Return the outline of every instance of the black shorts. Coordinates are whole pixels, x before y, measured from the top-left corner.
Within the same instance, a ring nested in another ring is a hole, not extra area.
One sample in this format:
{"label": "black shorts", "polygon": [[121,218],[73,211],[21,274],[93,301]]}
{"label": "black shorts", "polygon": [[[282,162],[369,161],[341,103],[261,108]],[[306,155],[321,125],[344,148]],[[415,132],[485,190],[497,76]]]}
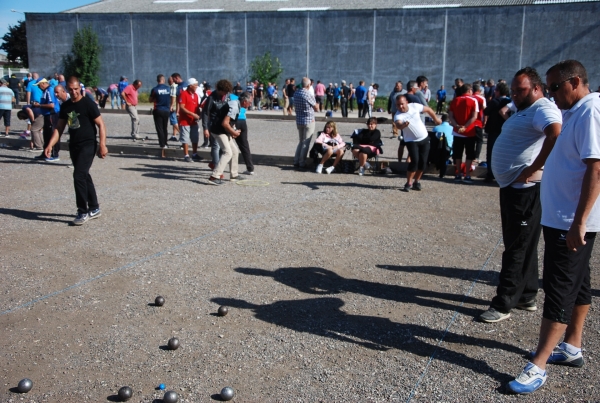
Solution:
{"label": "black shorts", "polygon": [[430,146],[430,141],[428,137],[420,141],[412,142],[406,142],[406,147],[411,160],[408,166],[407,170],[408,172],[423,171],[427,162]]}
{"label": "black shorts", "polygon": [[575,305],[590,305],[592,300],[590,278],[590,267],[589,263],[595,239],[596,233],[588,232],[585,236],[586,245],[582,246],[577,252],[568,251],[566,244],[566,230],[560,230],[544,226],[543,230],[545,245],[543,279],[543,287],[545,294],[543,317],[554,322],[566,324],[570,323],[573,309]]}
{"label": "black shorts", "polygon": [[453,160],[462,160],[463,152],[464,151],[466,155],[466,159],[471,161],[475,159],[476,153],[476,137],[462,137],[454,136],[452,149],[453,153]]}

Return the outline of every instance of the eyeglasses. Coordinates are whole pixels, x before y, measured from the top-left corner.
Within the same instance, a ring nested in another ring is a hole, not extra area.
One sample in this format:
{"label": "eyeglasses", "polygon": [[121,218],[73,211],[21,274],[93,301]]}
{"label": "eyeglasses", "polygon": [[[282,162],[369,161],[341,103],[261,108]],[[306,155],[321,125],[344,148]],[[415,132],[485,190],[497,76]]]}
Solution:
{"label": "eyeglasses", "polygon": [[561,82],[553,84],[550,84],[548,87],[550,91],[554,92],[558,91],[561,86],[566,82],[578,76],[573,76]]}

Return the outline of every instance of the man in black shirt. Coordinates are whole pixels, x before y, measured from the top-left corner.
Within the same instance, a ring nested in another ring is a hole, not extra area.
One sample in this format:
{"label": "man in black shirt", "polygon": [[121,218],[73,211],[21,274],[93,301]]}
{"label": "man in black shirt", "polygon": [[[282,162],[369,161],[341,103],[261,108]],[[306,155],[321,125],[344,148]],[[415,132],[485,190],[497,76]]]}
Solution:
{"label": "man in black shirt", "polygon": [[18,106],[20,103],[20,92],[21,80],[20,80],[13,74],[8,80],[9,85],[8,86],[14,93],[15,100],[14,105],[14,106]]}
{"label": "man in black shirt", "polygon": [[346,82],[347,81],[343,80],[341,82],[342,86],[340,90],[340,102],[342,117],[348,117],[348,102],[350,95],[350,90],[348,86],[347,87]]}
{"label": "man in black shirt", "polygon": [[287,86],[286,88],[286,92],[287,96],[290,100],[289,106],[287,111],[290,116],[292,113],[293,108],[294,104],[293,102],[294,94],[296,90],[295,84],[295,80],[294,78],[290,78],[290,82]]}
{"label": "man in black shirt", "polygon": [[[46,157],[50,157],[53,147],[59,140],[67,124],[69,125],[70,142],[69,144],[70,154],[74,170],[73,174],[77,208],[78,212],[73,222],[74,225],[82,225],[90,219],[98,218],[101,214],[93,182],[89,172],[96,152],[100,158],[104,158],[107,154],[105,125],[95,102],[81,95],[80,81],[75,76],[68,79],[67,88],[71,99],[63,103],[60,110],[58,123],[47,146],[44,150]],[[99,145],[96,139],[97,131],[99,135]]]}

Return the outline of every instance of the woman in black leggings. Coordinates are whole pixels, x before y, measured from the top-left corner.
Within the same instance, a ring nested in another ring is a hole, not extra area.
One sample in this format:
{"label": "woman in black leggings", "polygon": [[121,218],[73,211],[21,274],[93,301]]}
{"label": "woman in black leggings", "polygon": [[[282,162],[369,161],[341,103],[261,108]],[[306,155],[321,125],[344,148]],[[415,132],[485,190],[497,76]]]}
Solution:
{"label": "woman in black leggings", "polygon": [[407,170],[407,182],[401,190],[407,192],[411,189],[421,191],[420,179],[422,176],[428,156],[430,144],[427,130],[420,116],[421,113],[427,113],[434,121],[436,125],[441,124],[441,121],[430,107],[415,103],[409,103],[405,95],[401,95],[396,98],[397,111],[394,117],[394,122],[397,128],[403,131],[404,141],[409,154],[410,160]]}

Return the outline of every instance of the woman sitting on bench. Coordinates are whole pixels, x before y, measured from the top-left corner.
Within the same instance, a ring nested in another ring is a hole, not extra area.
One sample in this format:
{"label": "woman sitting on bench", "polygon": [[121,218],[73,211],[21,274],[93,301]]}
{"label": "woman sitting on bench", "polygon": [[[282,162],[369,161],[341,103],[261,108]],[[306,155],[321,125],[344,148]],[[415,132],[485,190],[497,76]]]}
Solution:
{"label": "woman sitting on bench", "polygon": [[379,148],[381,145],[381,136],[380,132],[377,128],[377,120],[374,116],[367,120],[367,129],[362,129],[353,139],[352,154],[359,160],[359,175],[364,175],[365,169],[365,164],[367,163],[367,159],[376,156],[379,152]]}
{"label": "woman sitting on bench", "polygon": [[315,141],[317,145],[319,152],[323,154],[323,157],[318,165],[316,169],[316,173],[321,174],[325,162],[334,154],[336,155],[333,165],[324,170],[330,175],[335,169],[335,168],[341,160],[344,154],[345,148],[345,144],[341,137],[338,133],[336,123],[332,121],[328,121],[323,130]]}

